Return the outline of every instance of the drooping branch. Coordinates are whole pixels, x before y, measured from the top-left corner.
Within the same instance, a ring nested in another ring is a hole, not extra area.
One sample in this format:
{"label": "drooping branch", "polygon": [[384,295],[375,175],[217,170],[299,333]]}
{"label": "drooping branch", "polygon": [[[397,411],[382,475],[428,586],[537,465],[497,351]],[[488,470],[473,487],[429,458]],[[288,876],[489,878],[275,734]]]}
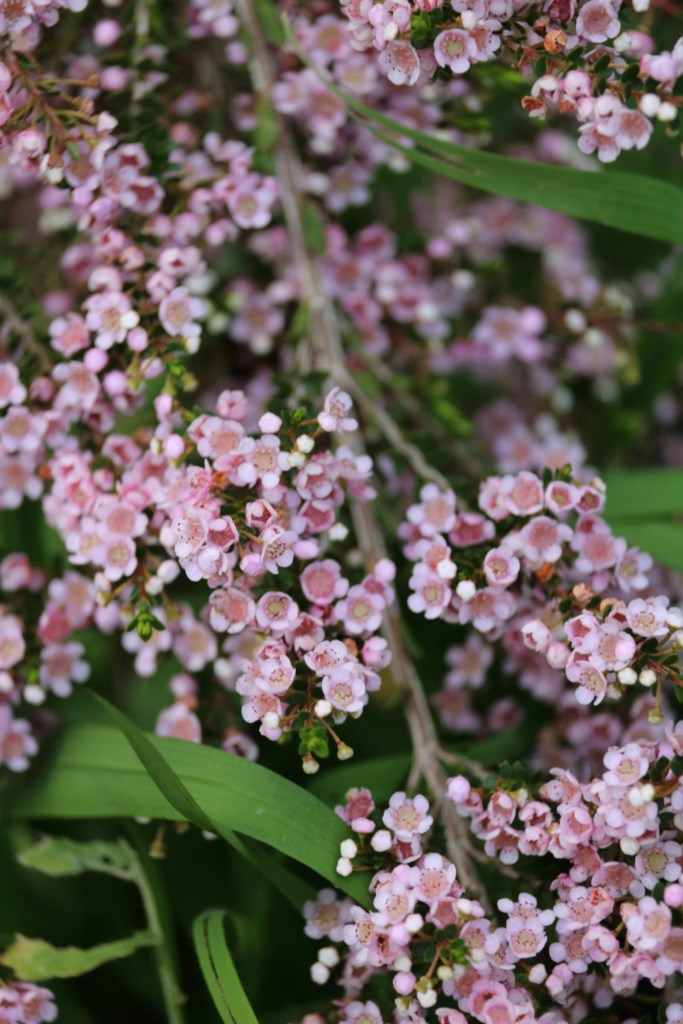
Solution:
{"label": "drooping branch", "polygon": [[[291,255],[297,271],[302,301],[308,309],[308,334],[313,365],[329,374],[334,383],[345,388],[351,379],[346,366],[342,333],[335,308],[328,295],[314,257],[306,242],[303,211],[305,199],[300,187],[304,176],[295,144],[287,122],[277,111],[272,111],[278,132],[275,166],[284,218],[288,230]],[[392,671],[396,684],[407,694],[406,713],[416,765],[432,792],[444,828],[448,855],[456,866],[460,883],[488,909],[488,899],[470,854],[469,829],[453,804],[445,798],[446,776],[440,760],[437,733],[422,683],[403,641],[400,616],[396,607],[389,606],[385,614],[384,632],[392,655]],[[268,101],[275,80],[275,70],[253,0],[237,0],[237,8],[251,47],[251,71],[254,88],[264,103]],[[355,502],[353,513],[356,536],[368,569],[387,554],[385,540],[371,506]],[[356,433],[345,439],[357,456],[365,453],[362,438]]]}

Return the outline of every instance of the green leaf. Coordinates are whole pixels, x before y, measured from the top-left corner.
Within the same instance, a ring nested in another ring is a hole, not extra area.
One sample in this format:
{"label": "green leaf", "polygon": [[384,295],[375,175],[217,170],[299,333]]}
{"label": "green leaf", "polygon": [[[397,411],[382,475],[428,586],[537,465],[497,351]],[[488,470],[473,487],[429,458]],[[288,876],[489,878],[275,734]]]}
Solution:
{"label": "green leaf", "polygon": [[0,958],[1,963],[12,970],[22,981],[41,982],[56,978],[73,978],[89,972],[110,961],[127,957],[141,948],[155,945],[155,940],[150,931],[136,933],[126,938],[84,949],[73,947],[57,948],[42,940],[19,936]]}
{"label": "green leaf", "polygon": [[[263,843],[300,862],[366,907],[370,903],[366,884],[358,875],[343,879],[334,872],[340,844],[350,833],[335,813],[309,792],[261,766],[219,750],[183,741],[141,735],[164,762],[163,777],[169,782],[168,770],[180,781],[190,798],[183,812],[161,792],[123,736],[117,730],[97,725],[80,725],[69,728],[56,745],[54,756],[47,759],[44,773],[36,772],[9,807],[10,815],[22,819],[139,817],[192,821],[204,829],[207,819],[212,830],[234,831]],[[200,810],[199,821],[189,816],[196,804]]]}
{"label": "green leaf", "polygon": [[126,841],[110,842],[96,841],[83,843],[60,837],[44,837],[36,844],[21,851],[17,858],[22,865],[39,871],[53,877],[58,877],[78,875],[88,871],[96,871],[113,875],[118,878],[137,883],[136,856]]}
{"label": "green leaf", "polygon": [[194,799],[164,756],[157,751],[148,736],[126,716],[111,704],[98,695],[88,691],[107,712],[123,732],[150,776],[168,801],[185,819],[194,823],[206,831],[219,835],[266,874],[290,902],[296,900],[295,904],[299,909],[306,898],[310,898],[310,889],[302,883],[285,868],[243,841],[232,831],[213,819]]}
{"label": "green leaf", "polygon": [[224,1024],[259,1024],[243,988],[226,942],[224,928],[225,911],[219,910],[210,910],[199,916],[194,922],[192,934],[202,973],[215,1005]]}
{"label": "green leaf", "polygon": [[608,472],[601,475],[607,487],[607,501],[606,508],[607,518],[611,520],[642,519],[650,520],[677,514],[683,518],[683,472],[679,469],[654,469],[652,470],[624,470]]}
{"label": "green leaf", "polygon": [[[312,68],[330,91],[345,101],[352,114],[373,133],[403,154],[407,160],[466,185],[522,202],[553,209],[575,217],[668,242],[683,243],[683,191],[669,183],[640,175],[600,170],[588,171],[543,164],[476,150],[431,136],[379,113],[333,84],[302,51],[287,21],[284,22],[287,39],[303,63]],[[415,147],[407,146],[400,139],[411,139]]]}

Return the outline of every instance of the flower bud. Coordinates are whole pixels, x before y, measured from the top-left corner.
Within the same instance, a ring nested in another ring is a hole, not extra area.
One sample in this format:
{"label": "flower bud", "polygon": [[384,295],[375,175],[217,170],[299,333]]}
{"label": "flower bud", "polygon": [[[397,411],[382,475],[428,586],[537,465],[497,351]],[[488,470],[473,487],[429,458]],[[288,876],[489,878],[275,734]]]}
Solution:
{"label": "flower bud", "polygon": [[328,967],[319,961],[312,965],[310,971],[312,980],[317,984],[323,985],[328,981],[330,974]]}
{"label": "flower bud", "polygon": [[350,859],[343,857],[337,861],[336,868],[336,873],[343,877],[347,877],[352,874],[353,868],[352,863]]}
{"label": "flower bud", "polygon": [[371,840],[371,847],[377,852],[384,852],[390,849],[393,844],[393,840],[389,830],[381,829],[375,833]]}
{"label": "flower bud", "polygon": [[321,948],[318,953],[318,959],[320,963],[329,968],[335,967],[339,962],[340,958],[337,949],[333,946]]}

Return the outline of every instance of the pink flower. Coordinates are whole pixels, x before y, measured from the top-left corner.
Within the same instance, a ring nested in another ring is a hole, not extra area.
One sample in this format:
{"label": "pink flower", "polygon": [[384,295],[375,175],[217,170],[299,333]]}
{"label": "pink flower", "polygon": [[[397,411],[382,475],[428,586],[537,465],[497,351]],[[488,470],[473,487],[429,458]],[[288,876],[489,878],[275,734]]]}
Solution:
{"label": "pink flower", "polygon": [[580,8],[576,23],[576,30],[578,35],[594,43],[602,43],[618,35],[621,27],[614,8],[611,3],[606,0],[590,0]]}
{"label": "pink flower", "polygon": [[340,1018],[339,1024],[383,1024],[383,1019],[378,1006],[374,1002],[368,1001],[363,1003],[356,1001],[352,1001],[346,1005]]}
{"label": "pink flower", "polygon": [[570,680],[577,683],[576,700],[583,705],[588,705],[593,703],[597,705],[601,703],[607,693],[607,682],[602,672],[590,662],[573,662],[571,656],[567,668],[567,675]]}
{"label": "pink flower", "polygon": [[387,828],[394,832],[397,839],[403,842],[410,842],[414,837],[426,833],[432,826],[433,820],[429,813],[429,804],[425,796],[419,795],[409,800],[404,792],[396,792],[390,799],[389,804],[383,815],[382,821]]}
{"label": "pink flower", "polygon": [[205,311],[204,301],[191,296],[187,288],[180,287],[172,290],[161,302],[159,308],[159,319],[165,331],[172,337],[195,337],[200,334],[201,328],[195,321],[203,316]]}
{"label": "pink flower", "polygon": [[514,597],[507,591],[496,588],[485,588],[477,591],[469,601],[463,602],[459,614],[459,620],[462,625],[470,622],[481,632],[486,633],[498,627],[514,614],[516,606]]}
{"label": "pink flower", "polygon": [[[49,990],[30,983],[22,982],[14,982],[12,988],[17,994],[21,1003],[20,1024],[41,1024],[54,1021],[58,1013],[54,1000],[54,995]],[[0,1015],[3,1007],[0,1003]]]}
{"label": "pink flower", "polygon": [[659,949],[671,930],[672,914],[669,907],[650,896],[646,896],[639,900],[637,906],[632,904],[622,904],[621,913],[626,923],[628,940],[635,949],[644,952],[650,952]]}
{"label": "pink flower", "polygon": [[415,84],[420,76],[420,61],[417,51],[407,40],[392,40],[379,55],[378,64],[391,82],[398,86]]}
{"label": "pink flower", "polygon": [[362,678],[350,666],[335,667],[329,675],[324,676],[321,685],[325,697],[335,709],[346,714],[356,715],[360,713],[368,700],[365,685]]}
{"label": "pink flower", "polygon": [[336,599],[344,596],[348,589],[348,581],[341,576],[341,568],[338,562],[331,559],[309,564],[302,572],[300,578],[300,584],[305,597],[314,604],[323,605],[329,605]]}
{"label": "pink flower", "polygon": [[416,613],[422,612],[427,619],[437,618],[450,602],[452,594],[450,583],[444,580],[425,566],[418,563],[413,572],[409,584],[414,593],[409,596],[407,602],[409,608]]}
{"label": "pink flower", "polygon": [[491,586],[506,587],[514,583],[520,572],[520,560],[504,548],[495,548],[488,552],[484,560],[484,573],[488,582]]}
{"label": "pink flower", "polygon": [[460,29],[448,29],[439,33],[434,41],[434,53],[437,63],[441,67],[447,67],[455,74],[462,74],[469,70],[471,62],[477,55],[477,47],[475,42],[468,32]]}
{"label": "pink flower", "polygon": [[89,333],[85,322],[82,317],[74,313],[69,313],[64,317],[58,318],[51,323],[49,329],[52,347],[66,357],[69,358],[81,350],[88,348],[90,341]]}
{"label": "pink flower", "polygon": [[547,486],[545,493],[545,504],[548,509],[555,514],[558,515],[568,512],[575,508],[578,498],[578,493],[577,489],[574,485],[560,481],[554,481]]}
{"label": "pink flower", "polygon": [[502,502],[509,513],[519,516],[529,516],[541,511],[544,503],[544,493],[542,481],[534,473],[523,471],[515,476],[505,476],[500,480],[499,491]]}
{"label": "pink flower", "polygon": [[570,527],[546,516],[537,516],[525,525],[520,534],[520,540],[521,550],[533,567],[540,564],[557,562],[563,557],[563,544],[571,539],[573,534]]}
{"label": "pink flower", "polygon": [[201,743],[201,726],[198,718],[184,702],[178,702],[163,710],[159,715],[155,727],[155,732],[159,736],[185,740],[197,743]]}
{"label": "pink flower", "polygon": [[351,902],[347,899],[338,899],[333,889],[324,889],[319,892],[316,901],[309,900],[304,903],[303,912],[306,923],[304,930],[306,935],[314,939],[326,938],[333,942],[338,942],[342,940],[345,925],[351,920]]}
{"label": "pink flower", "polygon": [[54,644],[46,646],[41,652],[41,663],[39,673],[39,677],[43,686],[61,697],[68,697],[72,691],[72,682],[83,683],[90,677],[90,666],[82,657],[86,651],[84,647],[79,641],[65,644]]}
{"label": "pink flower", "polygon": [[450,777],[447,781],[448,786],[447,791],[448,798],[458,805],[464,803],[468,800],[471,790],[471,786],[468,780],[463,776],[458,776]]}
{"label": "pink flower", "polygon": [[219,632],[225,632],[232,634],[242,632],[254,619],[256,612],[256,604],[250,595],[236,587],[214,590],[209,597],[209,620],[212,628]]}
{"label": "pink flower", "polygon": [[626,617],[629,626],[636,635],[647,638],[666,636],[669,631],[667,620],[669,612],[668,607],[668,599],[664,597],[656,597],[644,600],[639,598],[630,602],[626,609]]}
{"label": "pink flower", "polygon": [[261,628],[271,630],[275,632],[283,632],[294,627],[299,617],[299,609],[296,603],[287,595],[281,592],[268,592],[261,597],[256,607],[256,621]]}
{"label": "pink flower", "polygon": [[5,765],[13,772],[24,772],[29,766],[29,758],[37,753],[38,745],[32,734],[30,725],[27,721],[13,718],[11,708],[4,703],[0,708],[0,765]]}
{"label": "pink flower", "polygon": [[334,387],[326,396],[322,412],[318,416],[318,423],[323,430],[328,432],[337,431],[352,431],[357,429],[358,425],[357,421],[348,415],[352,407],[352,401],[349,395],[338,387]]}
{"label": "pink flower", "polygon": [[374,830],[375,826],[370,817],[375,809],[372,795],[368,789],[352,788],[346,792],[344,805],[339,805],[334,808],[336,814],[340,817],[356,832],[368,833]]}
{"label": "pink flower", "polygon": [[421,532],[425,536],[432,536],[437,533],[446,533],[454,527],[456,520],[455,513],[456,499],[455,494],[451,491],[442,492],[436,484],[425,484],[420,491],[420,504],[410,506],[405,514],[408,522],[419,527]]}
{"label": "pink flower", "polygon": [[15,666],[23,659],[26,650],[21,621],[17,616],[4,614],[0,618],[0,670],[8,670]]}
{"label": "pink flower", "polygon": [[92,294],[83,306],[87,309],[86,325],[95,335],[95,345],[99,348],[107,350],[117,343],[123,342],[129,330],[137,326],[139,319],[138,315],[133,310],[129,298],[123,292],[109,291]]}
{"label": "pink flower", "polygon": [[137,554],[135,544],[128,536],[110,537],[104,540],[101,553],[98,559],[104,570],[106,577],[112,582],[116,582],[133,574],[137,565]]}
{"label": "pink flower", "polygon": [[547,626],[541,621],[537,619],[528,622],[523,625],[521,629],[521,633],[524,644],[531,650],[538,653],[545,653],[549,646],[551,641],[551,634]]}
{"label": "pink flower", "polygon": [[345,644],[337,639],[332,641],[323,641],[315,646],[312,651],[305,655],[305,662],[317,675],[326,675],[334,668],[347,662],[351,657]]}
{"label": "pink flower", "polygon": [[278,487],[281,472],[289,467],[288,457],[280,448],[280,439],[271,433],[256,439],[244,436],[239,445],[238,450],[241,460],[237,468],[237,476],[242,483],[252,485],[259,481],[266,490]]}
{"label": "pink flower", "polygon": [[374,632],[379,629],[385,604],[379,596],[370,592],[362,586],[355,586],[350,588],[345,599],[338,601],[335,607],[336,620],[342,623],[346,632],[354,636]]}
{"label": "pink flower", "polygon": [[0,408],[4,408],[8,405],[20,405],[25,401],[27,394],[26,388],[20,382],[18,369],[13,363],[5,362],[0,362]]}
{"label": "pink flower", "polygon": [[[423,856],[418,863],[419,875],[418,881],[414,885],[414,890],[416,897],[430,906],[439,899],[449,895],[456,879],[456,866],[438,853],[430,853]],[[449,782],[449,797],[450,795],[450,780]]]}

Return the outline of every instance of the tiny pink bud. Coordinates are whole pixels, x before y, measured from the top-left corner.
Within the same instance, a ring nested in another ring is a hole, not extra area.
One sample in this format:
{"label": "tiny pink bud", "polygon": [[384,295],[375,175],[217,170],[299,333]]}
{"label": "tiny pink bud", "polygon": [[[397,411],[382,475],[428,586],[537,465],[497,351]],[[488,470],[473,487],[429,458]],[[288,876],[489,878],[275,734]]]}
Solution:
{"label": "tiny pink bud", "polygon": [[670,907],[675,909],[683,906],[683,884],[675,883],[668,886],[667,887],[664,892],[664,902]]}
{"label": "tiny pink bud", "polygon": [[400,972],[394,975],[393,982],[393,986],[396,992],[403,996],[408,996],[413,992],[416,982],[416,976],[411,972]]}
{"label": "tiny pink bud", "polygon": [[185,449],[184,439],[179,434],[171,434],[166,440],[164,446],[164,452],[169,458],[176,459],[181,458]]}

